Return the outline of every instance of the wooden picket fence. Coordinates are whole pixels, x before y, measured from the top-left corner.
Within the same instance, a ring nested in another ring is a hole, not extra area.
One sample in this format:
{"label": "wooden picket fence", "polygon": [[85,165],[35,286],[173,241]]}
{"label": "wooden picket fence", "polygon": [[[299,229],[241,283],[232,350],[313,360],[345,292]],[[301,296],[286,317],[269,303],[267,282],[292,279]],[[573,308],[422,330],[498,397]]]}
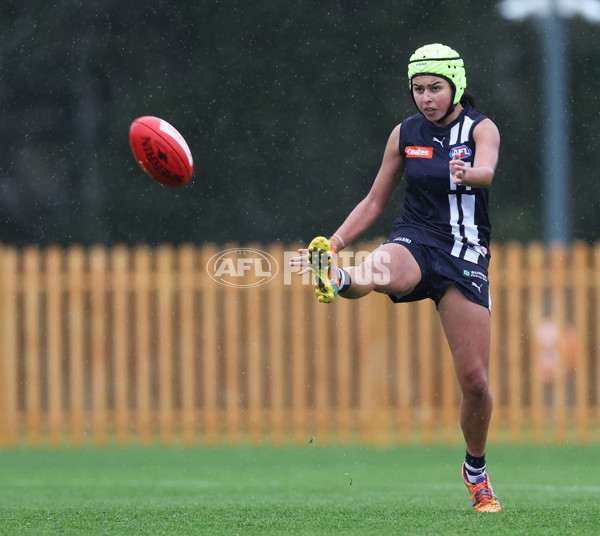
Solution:
{"label": "wooden picket fence", "polygon": [[[202,246],[160,247],[23,248],[0,245],[0,447],[51,445],[160,444],[316,444],[359,442],[382,445],[441,442],[458,445],[462,440],[458,423],[459,395],[450,356],[433,302],[396,305],[377,293],[357,301],[339,299],[332,304],[317,304],[308,281],[289,272],[287,259],[297,246]],[[598,442],[600,417],[600,244],[544,247],[538,243],[493,245],[491,382],[495,403],[490,442]],[[228,270],[216,275],[214,263],[227,251],[241,252],[259,261],[241,264],[243,277]],[[268,273],[261,264],[266,258],[275,260]],[[257,277],[267,274],[269,281],[259,286]],[[372,249],[373,243],[359,245],[356,250]],[[234,285],[225,276],[241,278]]]}

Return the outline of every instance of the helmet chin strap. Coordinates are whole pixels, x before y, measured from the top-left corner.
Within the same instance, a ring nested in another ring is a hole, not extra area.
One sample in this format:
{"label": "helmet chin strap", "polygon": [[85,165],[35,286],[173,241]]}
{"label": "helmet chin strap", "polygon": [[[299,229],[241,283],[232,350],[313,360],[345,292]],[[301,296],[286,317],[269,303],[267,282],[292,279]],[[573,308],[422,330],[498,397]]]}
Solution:
{"label": "helmet chin strap", "polygon": [[456,104],[451,104],[446,113],[443,117],[438,120],[438,122],[440,122],[444,120],[453,113],[456,107]]}

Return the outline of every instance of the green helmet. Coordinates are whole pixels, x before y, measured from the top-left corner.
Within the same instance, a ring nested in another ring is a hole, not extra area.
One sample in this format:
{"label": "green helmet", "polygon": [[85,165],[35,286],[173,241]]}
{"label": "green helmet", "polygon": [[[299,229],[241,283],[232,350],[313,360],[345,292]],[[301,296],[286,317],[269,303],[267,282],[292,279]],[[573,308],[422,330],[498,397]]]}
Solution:
{"label": "green helmet", "polygon": [[463,61],[455,50],[443,44],[436,43],[423,46],[416,50],[409,60],[408,70],[409,87],[412,93],[412,81],[415,76],[422,75],[431,75],[443,77],[448,80],[454,89],[454,94],[453,105],[458,104],[466,88],[466,74]]}

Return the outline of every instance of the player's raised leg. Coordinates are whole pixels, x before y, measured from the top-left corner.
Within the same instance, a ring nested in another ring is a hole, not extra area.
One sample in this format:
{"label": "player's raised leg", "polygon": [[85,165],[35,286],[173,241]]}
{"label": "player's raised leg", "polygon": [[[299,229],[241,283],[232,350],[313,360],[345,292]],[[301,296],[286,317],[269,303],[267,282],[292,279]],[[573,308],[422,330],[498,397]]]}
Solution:
{"label": "player's raised leg", "polygon": [[372,291],[399,296],[410,294],[421,280],[421,269],[409,250],[400,244],[392,243],[386,243],[371,252],[363,262],[356,266],[347,268],[346,271],[352,283],[349,288],[344,290],[343,294],[344,298],[354,299],[362,297]]}
{"label": "player's raised leg", "polygon": [[369,254],[363,263],[357,266],[341,269],[336,264],[331,246],[328,240],[323,236],[312,239],[307,251],[307,260],[308,266],[312,273],[315,290],[318,300],[322,302],[332,302],[339,293],[345,298],[355,299],[360,298],[373,291],[397,295],[404,295],[410,293],[419,282],[421,278],[421,269],[409,250],[400,245],[387,243],[381,246]]}

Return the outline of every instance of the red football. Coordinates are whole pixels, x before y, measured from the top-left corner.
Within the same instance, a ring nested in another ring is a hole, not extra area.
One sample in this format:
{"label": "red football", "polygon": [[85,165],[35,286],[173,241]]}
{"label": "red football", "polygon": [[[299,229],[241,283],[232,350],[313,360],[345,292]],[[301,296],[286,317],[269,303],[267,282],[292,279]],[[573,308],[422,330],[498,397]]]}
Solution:
{"label": "red football", "polygon": [[191,152],[185,140],[175,128],[167,122],[157,117],[149,116],[143,116],[134,120],[130,126],[129,137],[131,147],[135,158],[139,165],[149,176],[163,184],[176,187],[184,185],[189,181],[193,173],[193,160]]}

